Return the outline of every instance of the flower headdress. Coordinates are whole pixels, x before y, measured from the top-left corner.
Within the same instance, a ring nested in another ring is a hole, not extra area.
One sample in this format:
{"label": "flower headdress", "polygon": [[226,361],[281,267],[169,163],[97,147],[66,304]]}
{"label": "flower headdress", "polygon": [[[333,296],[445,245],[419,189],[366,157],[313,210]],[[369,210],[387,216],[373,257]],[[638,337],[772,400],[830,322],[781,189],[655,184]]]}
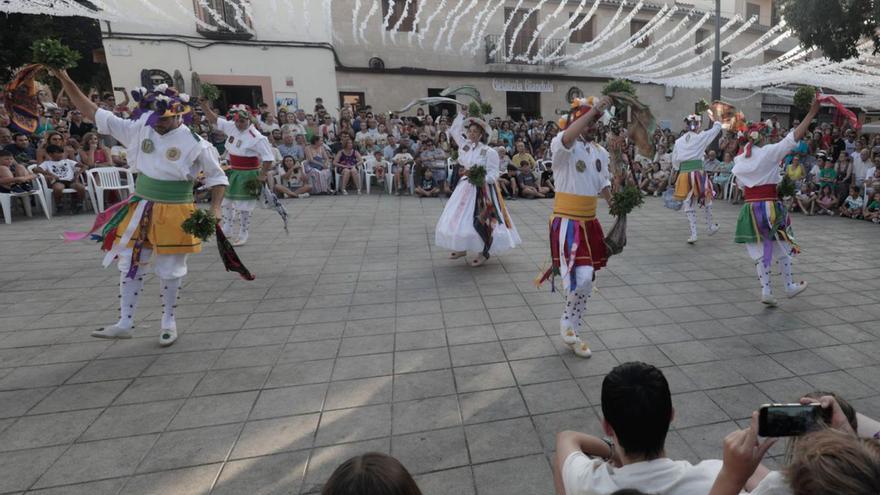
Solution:
{"label": "flower headdress", "polygon": [[230,107],[227,113],[227,120],[237,122],[244,120],[253,123],[257,120],[253,110],[247,105],[243,104],[239,104],[230,106]]}
{"label": "flower headdress", "polygon": [[683,119],[686,126],[689,130],[693,131],[699,128],[701,124],[701,117],[696,114],[691,114],[687,116]]}
{"label": "flower headdress", "polygon": [[131,113],[130,119],[137,120],[147,112],[151,112],[147,120],[147,125],[154,126],[160,118],[166,117],[181,116],[184,123],[188,125],[192,122],[192,115],[189,95],[185,93],[179,93],[173,88],[161,83],[150,91],[143,87],[134,88],[131,92],[133,99],[138,105]]}
{"label": "flower headdress", "polygon": [[757,141],[762,137],[767,137],[770,133],[770,129],[765,123],[761,122],[749,123],[745,132],[746,133],[740,133],[740,141],[745,142],[745,146],[741,149],[744,154],[746,158],[750,158],[754,144]]}
{"label": "flower headdress", "polygon": [[558,127],[563,131],[573,122],[579,118],[587,114],[591,110],[595,103],[595,97],[592,96],[584,98],[573,98],[569,112],[558,120]]}

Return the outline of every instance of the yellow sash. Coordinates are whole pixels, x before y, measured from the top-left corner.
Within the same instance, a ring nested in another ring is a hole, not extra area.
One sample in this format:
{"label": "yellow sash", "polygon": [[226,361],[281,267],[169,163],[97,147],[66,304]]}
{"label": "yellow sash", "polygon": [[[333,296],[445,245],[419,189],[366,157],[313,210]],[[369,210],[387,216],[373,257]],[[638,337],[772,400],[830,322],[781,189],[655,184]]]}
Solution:
{"label": "yellow sash", "polygon": [[577,221],[593,220],[596,216],[597,202],[598,197],[557,192],[555,198],[553,216],[566,218]]}

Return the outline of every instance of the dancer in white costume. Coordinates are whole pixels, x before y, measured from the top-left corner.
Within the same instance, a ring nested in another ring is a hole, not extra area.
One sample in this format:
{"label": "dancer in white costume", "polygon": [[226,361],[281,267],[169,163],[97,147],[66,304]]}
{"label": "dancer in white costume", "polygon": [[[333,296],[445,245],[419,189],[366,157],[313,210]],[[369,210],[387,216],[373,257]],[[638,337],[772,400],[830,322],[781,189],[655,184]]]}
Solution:
{"label": "dancer in white costume", "polygon": [[501,254],[519,245],[521,240],[508,212],[497,182],[499,175],[499,157],[496,151],[484,143],[491,130],[487,123],[477,117],[467,117],[462,110],[453,122],[448,132],[449,137],[457,143],[459,151],[458,161],[463,173],[475,166],[485,167],[485,184],[479,188],[469,183],[467,176],[461,177],[452,195],[446,204],[435,229],[435,242],[437,246],[451,250],[450,259],[466,257],[468,251],[477,253],[475,258],[468,260],[471,266],[480,266],[492,255]]}
{"label": "dancer in white costume", "polygon": [[701,120],[698,115],[689,115],[684,120],[688,131],[676,140],[674,146],[671,157],[674,170],[678,173],[674,181],[675,187],[673,196],[675,200],[684,202],[683,207],[689,223],[690,235],[687,242],[692,244],[697,241],[696,213],[694,206],[698,204],[705,208],[708,232],[710,236],[716,233],[720,227],[712,220],[712,203],[714,196],[714,189],[711,181],[703,170],[703,159],[706,149],[720,133],[722,129],[721,123],[715,120],[711,111],[706,111],[713,126],[709,129],[700,133]]}
{"label": "dancer in white costume", "polygon": [[232,246],[240,246],[247,242],[249,235],[249,227],[253,210],[257,207],[259,195],[254,195],[247,186],[248,182],[257,179],[262,183],[266,181],[267,172],[273,167],[275,157],[267,138],[260,133],[254,125],[256,121],[251,109],[244,105],[232,105],[225,119],[216,115],[204,99],[201,105],[207,120],[218,129],[224,132],[227,137],[226,147],[230,168],[227,172],[230,185],[223,202],[222,215],[222,231],[231,238],[236,213],[240,220],[238,235]]}
{"label": "dancer in white costume", "polygon": [[807,282],[794,282],[792,272],[792,256],[800,251],[794,239],[789,213],[778,197],[777,185],[781,180],[779,165],[783,158],[792,151],[809,130],[809,125],[819,110],[819,103],[815,99],[809,112],[796,129],[789,132],[783,140],[774,144],[761,146],[769,130],[764,124],[752,125],[748,131],[747,137],[748,141],[743,150],[735,159],[732,171],[738,183],[744,186],[745,203],[741,209],[736,228],[735,243],[746,244],[749,255],[755,263],[757,274],[762,286],[761,303],[773,307],[778,304],[771,291],[771,263],[775,257],[786,284],[786,294],[790,299],[806,289]]}
{"label": "dancer in white costume", "polygon": [[560,320],[560,332],[563,340],[578,356],[587,358],[592,355],[589,346],[581,337],[584,316],[590,296],[595,272],[606,265],[608,257],[601,225],[596,217],[598,198],[602,197],[611,206],[611,184],[608,171],[609,153],[595,142],[595,122],[612,103],[606,96],[592,107],[593,98],[573,100],[571,114],[559,121],[561,132],[556,135],[551,144],[556,195],[549,226],[552,267],[537,280],[539,284],[549,279],[555,286],[555,276],[560,276],[567,297]]}

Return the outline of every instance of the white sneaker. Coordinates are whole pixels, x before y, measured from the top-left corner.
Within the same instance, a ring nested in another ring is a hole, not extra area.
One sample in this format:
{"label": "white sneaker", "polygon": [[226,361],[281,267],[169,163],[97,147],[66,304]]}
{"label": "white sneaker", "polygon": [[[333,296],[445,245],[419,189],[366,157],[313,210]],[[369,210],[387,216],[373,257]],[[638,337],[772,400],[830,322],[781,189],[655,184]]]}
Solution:
{"label": "white sneaker", "polygon": [[172,345],[176,341],[178,337],[176,327],[168,329],[162,329],[159,338],[159,346],[166,347]]}
{"label": "white sneaker", "polygon": [[244,245],[247,242],[248,238],[246,235],[245,237],[236,239],[236,240],[232,242],[232,246],[236,247]]}
{"label": "white sneaker", "polygon": [[91,336],[96,338],[111,339],[128,339],[132,338],[134,329],[133,328],[125,329],[120,328],[115,325],[105,327],[91,332]]}
{"label": "white sneaker", "polygon": [[307,198],[311,195],[308,193],[303,193],[298,196],[300,198]]}
{"label": "white sneaker", "polygon": [[711,236],[718,232],[720,229],[720,228],[719,224],[716,223],[711,226],[708,231],[708,235]]}
{"label": "white sneaker", "polygon": [[561,327],[560,333],[563,341],[567,346],[572,347],[580,342],[579,338],[571,326]]}
{"label": "white sneaker", "polygon": [[800,282],[793,287],[787,288],[786,293],[788,298],[792,298],[796,296],[807,288],[808,284],[805,280]]}
{"label": "white sneaker", "polygon": [[357,190],[357,195],[360,196],[361,194],[361,190]]}
{"label": "white sneaker", "polygon": [[347,190],[343,189],[342,192],[343,195],[347,196],[348,194]]}
{"label": "white sneaker", "polygon": [[761,302],[769,307],[775,307],[777,306],[777,302],[775,298],[770,294],[762,294],[761,301]]}
{"label": "white sneaker", "polygon": [[591,358],[592,353],[588,345],[584,342],[579,340],[579,342],[572,347],[575,354],[576,355],[583,358]]}
{"label": "white sneaker", "polygon": [[696,243],[698,239],[697,236],[692,236],[688,238],[687,243],[691,244],[695,244]]}

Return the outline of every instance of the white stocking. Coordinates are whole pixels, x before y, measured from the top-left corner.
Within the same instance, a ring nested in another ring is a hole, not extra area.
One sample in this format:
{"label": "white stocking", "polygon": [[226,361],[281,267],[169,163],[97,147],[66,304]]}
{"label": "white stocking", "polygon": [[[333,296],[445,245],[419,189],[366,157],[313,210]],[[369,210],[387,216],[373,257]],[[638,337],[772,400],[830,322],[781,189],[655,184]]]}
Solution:
{"label": "white stocking", "polygon": [[586,311],[588,301],[592,293],[592,282],[593,268],[589,266],[574,267],[577,281],[577,288],[574,290],[569,290],[561,319],[561,326],[563,330],[567,328],[573,328],[578,336],[583,325],[583,318]]}
{"label": "white stocking", "polygon": [[712,206],[711,202],[707,202],[705,206],[705,211],[707,226],[710,230],[712,229],[714,225],[712,211]]}
{"label": "white stocking", "polygon": [[685,211],[689,223],[690,233],[692,238],[697,238],[696,213],[692,208]]}
{"label": "white stocking", "polygon": [[139,295],[143,288],[144,284],[143,274],[139,270],[134,279],[128,279],[125,272],[120,272],[120,319],[116,326],[121,329],[132,329],[134,318],[139,298]]}
{"label": "white stocking", "polygon": [[755,262],[757,274],[762,286],[762,295],[768,296],[772,294],[771,289],[771,272],[770,268],[765,266],[762,260],[759,260]]}
{"label": "white stocking", "polygon": [[222,205],[222,231],[226,236],[230,236],[234,219],[235,213],[234,208],[230,205]]}
{"label": "white stocking", "polygon": [[791,257],[787,254],[777,255],[777,262],[779,265],[782,276],[787,290],[790,291],[798,286],[793,282],[792,268],[792,262]]}
{"label": "white stocking", "polygon": [[177,305],[178,293],[182,282],[182,278],[174,278],[172,279],[160,279],[162,290],[163,309],[162,324],[161,328],[164,330],[169,329],[176,329],[175,314],[175,309]]}
{"label": "white stocking", "polygon": [[238,238],[240,242],[248,238],[249,227],[252,212],[244,210],[240,210],[240,229]]}

